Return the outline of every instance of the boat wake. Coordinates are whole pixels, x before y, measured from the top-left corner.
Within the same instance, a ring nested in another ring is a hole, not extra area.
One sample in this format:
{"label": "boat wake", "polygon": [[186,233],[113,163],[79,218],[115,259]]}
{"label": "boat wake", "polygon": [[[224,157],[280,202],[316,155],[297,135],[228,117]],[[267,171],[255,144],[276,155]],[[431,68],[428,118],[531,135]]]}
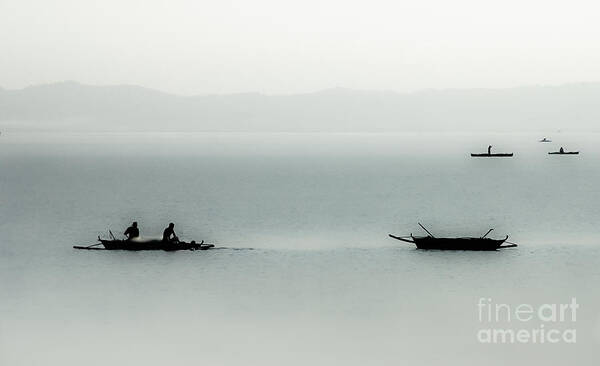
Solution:
{"label": "boat wake", "polygon": [[211,250],[218,250],[216,249],[225,250],[232,250],[236,251],[243,250],[255,250],[255,248],[247,247],[249,248],[244,248],[226,247],[213,247],[215,248],[211,248]]}

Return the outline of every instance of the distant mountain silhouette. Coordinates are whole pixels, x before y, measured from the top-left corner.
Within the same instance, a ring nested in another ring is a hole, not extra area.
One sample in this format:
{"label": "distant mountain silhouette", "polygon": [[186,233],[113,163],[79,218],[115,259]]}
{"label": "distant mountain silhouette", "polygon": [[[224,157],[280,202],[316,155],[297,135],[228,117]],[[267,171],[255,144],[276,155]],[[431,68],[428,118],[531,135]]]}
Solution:
{"label": "distant mountain silhouette", "polygon": [[536,86],[505,89],[474,89],[432,90],[410,93],[363,91],[335,88],[313,93],[271,96],[256,93],[221,95],[181,96],[135,86],[93,86],[72,82],[64,82],[29,87],[18,90],[0,89],[0,126],[6,127],[42,130],[120,131],[241,131],[264,132],[358,132],[413,131],[473,131],[584,130],[600,130],[600,83],[567,84],[559,86],[541,87]]}

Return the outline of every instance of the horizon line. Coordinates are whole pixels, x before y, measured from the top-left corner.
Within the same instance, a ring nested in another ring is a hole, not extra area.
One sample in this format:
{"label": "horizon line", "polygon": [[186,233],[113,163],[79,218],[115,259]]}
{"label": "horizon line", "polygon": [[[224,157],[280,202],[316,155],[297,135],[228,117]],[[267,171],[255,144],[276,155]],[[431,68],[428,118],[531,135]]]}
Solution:
{"label": "horizon line", "polygon": [[219,93],[185,94],[175,93],[156,88],[133,84],[91,84],[73,80],[58,81],[26,85],[20,88],[5,88],[0,85],[0,91],[22,91],[34,88],[70,84],[87,87],[98,88],[123,87],[143,89],[149,91],[173,96],[189,98],[197,97],[220,96],[257,95],[268,97],[294,96],[318,94],[336,91],[345,92],[370,93],[382,93],[402,95],[412,95],[436,92],[469,91],[502,91],[518,89],[545,88],[557,88],[571,86],[599,85],[600,81],[590,81],[568,82],[556,84],[526,84],[518,86],[504,87],[481,87],[459,88],[447,87],[449,88],[424,88],[411,91],[400,91],[388,89],[361,89],[338,86],[314,90],[315,91],[287,93],[266,93],[258,91]]}

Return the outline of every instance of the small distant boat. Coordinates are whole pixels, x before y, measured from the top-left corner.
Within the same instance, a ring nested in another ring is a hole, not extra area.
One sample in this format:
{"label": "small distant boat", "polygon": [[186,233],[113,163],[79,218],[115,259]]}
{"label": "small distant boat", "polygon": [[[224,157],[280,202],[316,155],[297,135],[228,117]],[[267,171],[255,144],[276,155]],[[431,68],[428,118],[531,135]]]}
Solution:
{"label": "small distant boat", "polygon": [[470,153],[471,157],[512,157],[513,155],[513,153],[491,153],[492,145],[488,146],[488,150],[487,153]]}
{"label": "small distant boat", "polygon": [[544,137],[541,141],[540,139],[539,142],[545,143],[549,142],[553,142],[551,140]]}
{"label": "small distant boat", "polygon": [[579,153],[579,151],[557,151],[555,152],[548,152],[548,154],[553,155],[578,155]]}
{"label": "small distant boat", "polygon": [[471,157],[513,157],[513,153],[470,153]]}
{"label": "small distant boat", "polygon": [[[166,242],[157,239],[123,240],[114,239],[108,240],[102,239],[98,236],[99,243],[88,246],[74,246],[75,249],[116,250],[138,251],[149,250],[177,251],[182,250],[205,250],[213,248],[214,244],[206,244],[203,240],[200,244],[193,241],[189,242]],[[100,244],[105,248],[97,248]]]}
{"label": "small distant boat", "polygon": [[[388,235],[392,238],[402,241],[415,244],[418,249],[455,250],[484,251],[494,251],[498,249],[516,247],[517,244],[507,242],[508,235],[503,239],[497,239],[485,238],[493,229],[490,229],[486,234],[481,237],[469,237],[447,238],[441,238],[435,237],[419,223],[419,225],[430,235],[426,236],[413,236],[411,233],[410,236],[401,237],[390,234]],[[506,241],[509,245],[503,245]]]}

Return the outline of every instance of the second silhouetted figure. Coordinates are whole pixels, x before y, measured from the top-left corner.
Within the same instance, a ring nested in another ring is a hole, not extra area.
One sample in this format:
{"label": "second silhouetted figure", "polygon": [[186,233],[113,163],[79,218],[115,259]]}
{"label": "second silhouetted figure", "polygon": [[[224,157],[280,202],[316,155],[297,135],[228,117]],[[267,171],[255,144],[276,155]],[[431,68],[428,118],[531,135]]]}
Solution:
{"label": "second silhouetted figure", "polygon": [[175,233],[174,230],[174,223],[170,223],[168,227],[163,231],[163,239],[162,237],[163,242],[179,242],[178,238]]}

